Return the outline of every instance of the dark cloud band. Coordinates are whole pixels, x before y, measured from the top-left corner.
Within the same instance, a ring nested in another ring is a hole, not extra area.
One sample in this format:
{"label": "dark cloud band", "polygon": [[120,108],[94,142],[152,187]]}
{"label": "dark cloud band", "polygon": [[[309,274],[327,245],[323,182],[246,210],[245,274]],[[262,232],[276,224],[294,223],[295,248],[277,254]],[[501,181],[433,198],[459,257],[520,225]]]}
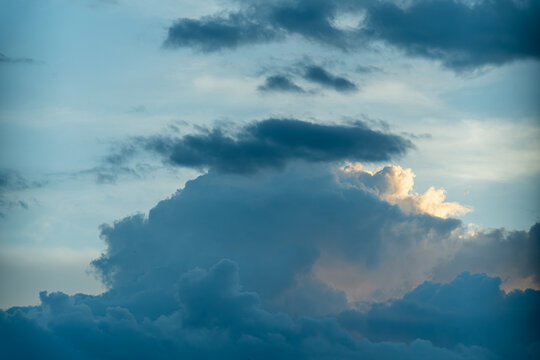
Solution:
{"label": "dark cloud band", "polygon": [[269,119],[245,126],[235,137],[229,136],[219,129],[214,129],[202,134],[188,135],[177,139],[160,137],[140,139],[144,147],[168,157],[172,164],[189,167],[206,167],[224,172],[235,173],[250,173],[262,168],[272,167],[277,168],[282,167],[292,160],[303,160],[309,162],[327,162],[343,160],[365,161],[369,162],[386,161],[394,157],[403,155],[413,146],[410,141],[399,136],[372,130],[360,122],[349,126],[341,125],[323,125],[292,119]]}
{"label": "dark cloud band", "polygon": [[[465,1],[445,0],[428,0],[416,1],[406,8],[389,1],[375,1],[369,2],[357,0],[339,1],[310,1],[299,0],[290,2],[245,2],[245,9],[224,17],[217,16],[198,19],[180,19],[170,27],[166,44],[175,47],[191,47],[210,51],[278,40],[292,34],[299,35],[307,39],[345,50],[361,49],[371,42],[381,40],[410,54],[440,60],[445,66],[458,70],[468,69],[489,64],[498,65],[518,59],[540,59],[540,5],[539,1],[485,0],[471,4]],[[348,30],[342,30],[335,26],[335,19],[346,12],[358,15],[359,22],[364,17],[362,25]]]}

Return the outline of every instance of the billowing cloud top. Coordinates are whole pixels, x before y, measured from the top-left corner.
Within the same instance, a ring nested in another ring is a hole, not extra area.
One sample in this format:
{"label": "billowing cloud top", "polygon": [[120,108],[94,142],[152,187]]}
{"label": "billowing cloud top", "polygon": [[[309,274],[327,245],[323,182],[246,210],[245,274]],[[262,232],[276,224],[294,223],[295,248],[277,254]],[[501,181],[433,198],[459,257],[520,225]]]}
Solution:
{"label": "billowing cloud top", "polygon": [[372,130],[360,122],[350,125],[323,125],[292,119],[268,119],[245,126],[235,137],[226,135],[222,129],[214,129],[202,134],[188,135],[181,138],[158,137],[138,139],[145,148],[166,156],[175,165],[201,168],[206,167],[227,173],[250,173],[262,168],[278,168],[293,160],[303,160],[309,162],[326,162],[343,160],[366,161],[370,162],[383,161],[402,155],[413,146],[410,141],[399,136]]}
{"label": "billowing cloud top", "polygon": [[437,217],[446,218],[450,216],[456,216],[463,215],[473,210],[456,202],[445,202],[446,197],[446,193],[444,189],[436,189],[432,186],[423,194],[417,194],[413,193],[414,179],[415,175],[410,168],[404,169],[399,166],[387,166],[380,170],[375,172],[364,170],[359,162],[344,166],[344,171],[357,177],[361,184],[365,186],[376,194],[382,199],[392,204],[398,205],[403,212],[410,213],[426,213]]}
{"label": "billowing cloud top", "polygon": [[[482,234],[485,240],[472,247],[463,245],[476,240],[476,235],[463,240],[465,232],[459,220],[438,218],[420,211],[406,213],[388,201],[374,190],[388,185],[388,179],[356,171],[347,173],[327,165],[303,163],[281,169],[269,169],[247,176],[210,172],[187,183],[185,188],[152,209],[147,216],[135,215],[101,228],[108,250],[92,263],[110,290],[97,296],[42,292],[40,306],[10,309],[0,313],[0,357],[9,358],[96,359],[141,358],[167,359],[181,357],[207,359],[230,358],[286,359],[335,358],[366,359],[503,359],[515,356],[521,359],[534,359],[540,339],[538,326],[529,320],[538,316],[539,291],[505,293],[500,290],[500,280],[484,275],[462,274],[449,284],[429,283],[417,286],[432,274],[442,271],[444,276],[471,267],[472,253],[483,258],[474,269],[522,279],[538,276],[538,269],[522,262],[520,253],[509,252],[496,269],[489,266],[498,260],[485,251],[498,241],[508,241],[508,250],[520,247],[538,248],[538,230],[496,238],[491,234]],[[262,139],[273,134],[271,128],[252,126],[250,131]],[[291,139],[276,137],[286,144]],[[512,336],[502,336],[510,328]],[[372,301],[399,298],[388,302]]]}
{"label": "billowing cloud top", "polygon": [[[296,0],[263,2],[257,1],[244,1],[242,9],[238,12],[195,19],[179,19],[171,26],[165,44],[171,47],[193,47],[206,51],[210,51],[278,40],[293,34],[327,45],[346,50],[352,50],[364,47],[375,41],[381,41],[404,50],[410,54],[441,60],[446,66],[459,70],[490,64],[501,64],[517,59],[540,59],[540,26],[538,20],[540,13],[540,5],[537,1],[485,0],[473,2],[450,0],[428,0],[414,1],[408,6],[402,6],[390,1],[366,1],[358,0],[336,1],[318,1]],[[356,15],[358,19],[356,26],[344,29],[336,24],[344,13]]]}

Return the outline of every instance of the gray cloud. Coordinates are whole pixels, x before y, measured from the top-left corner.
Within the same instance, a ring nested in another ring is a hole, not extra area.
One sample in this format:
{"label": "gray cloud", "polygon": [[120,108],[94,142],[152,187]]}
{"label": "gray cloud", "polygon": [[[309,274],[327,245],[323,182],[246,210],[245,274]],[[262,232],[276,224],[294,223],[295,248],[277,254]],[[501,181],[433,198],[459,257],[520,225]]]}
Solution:
{"label": "gray cloud", "polygon": [[30,58],[16,58],[7,56],[1,53],[0,54],[0,63],[13,64],[37,64],[42,63],[38,61]]}
{"label": "gray cloud", "polygon": [[282,75],[274,75],[266,78],[265,83],[258,88],[261,91],[272,91],[298,93],[304,93],[305,91],[286,76]]}
{"label": "gray cloud", "polygon": [[264,85],[260,86],[258,90],[267,91],[297,93],[301,93],[305,94],[314,93],[314,91],[307,91],[295,84],[293,80],[295,76],[299,76],[309,82],[320,86],[329,89],[344,93],[353,92],[359,89],[353,81],[341,76],[336,76],[322,66],[313,64],[308,60],[297,63],[293,70],[289,70],[287,75],[275,75],[267,77]]}
{"label": "gray cloud", "polygon": [[[176,311],[170,315],[162,315],[158,319],[139,321],[126,307],[110,306],[101,309],[87,305],[88,297],[81,295],[69,296],[62,293],[40,293],[41,305],[35,307],[15,308],[0,312],[0,355],[7,358],[72,359],[98,359],[139,358],[168,359],[181,358],[214,359],[230,358],[245,359],[310,359],[315,357],[321,359],[433,359],[437,360],[480,359],[499,359],[508,354],[503,349],[513,340],[517,340],[509,355],[531,360],[536,356],[535,343],[538,339],[538,328],[534,327],[533,332],[526,333],[528,322],[522,323],[523,317],[537,314],[539,292],[515,293],[507,297],[498,292],[496,279],[477,276],[471,281],[466,273],[448,285],[424,284],[406,296],[404,300],[395,302],[389,307],[383,304],[377,305],[368,314],[345,313],[340,317],[347,327],[354,327],[362,316],[369,317],[374,327],[380,324],[379,316],[384,316],[383,329],[389,324],[397,326],[389,329],[390,336],[395,336],[406,325],[408,333],[426,334],[428,338],[436,338],[437,333],[424,332],[425,325],[417,322],[419,311],[428,317],[434,329],[443,329],[467,320],[461,317],[457,319],[438,312],[440,305],[449,302],[456,313],[462,316],[471,315],[471,309],[461,302],[453,303],[457,299],[470,296],[471,285],[481,285],[473,291],[474,300],[482,300],[488,304],[488,309],[483,308],[482,316],[495,316],[495,324],[503,327],[474,332],[467,325],[454,334],[452,328],[447,333],[458,339],[468,336],[465,341],[474,345],[437,346],[431,341],[418,338],[409,342],[397,341],[372,342],[366,339],[356,340],[334,317],[316,318],[302,317],[294,319],[283,313],[268,312],[261,307],[258,294],[241,290],[237,264],[224,258],[207,270],[195,269],[182,275],[177,282],[178,303]],[[504,322],[508,314],[520,314],[509,323]],[[513,325],[510,337],[505,336],[508,324]],[[402,319],[411,317],[412,324],[405,324]],[[489,341],[503,341],[493,348]],[[431,299],[424,298],[435,292]],[[488,347],[479,346],[487,341]]]}
{"label": "gray cloud", "polygon": [[349,92],[357,90],[357,86],[351,81],[343,77],[336,76],[330,73],[326,70],[320,66],[312,65],[310,66],[306,66],[304,77],[307,80],[318,84],[324,87],[333,89],[339,92]]}
{"label": "gray cloud", "polygon": [[206,17],[199,20],[189,19],[181,19],[176,21],[174,25],[169,28],[167,39],[164,44],[167,47],[193,47],[206,52],[219,50],[225,48],[235,48],[239,46],[256,43],[267,42],[274,40],[280,37],[277,31],[270,27],[253,20],[248,14],[239,13],[237,14],[230,14],[225,17]]}
{"label": "gray cloud", "polygon": [[[536,223],[529,231],[507,231],[503,229],[498,229],[488,232],[484,231],[476,233],[471,241],[464,242],[451,260],[440,265],[435,272],[435,278],[446,282],[464,269],[476,272],[485,272],[492,274],[505,275],[504,280],[511,285],[520,287],[519,280],[529,279],[528,285],[535,285],[540,287],[540,235],[540,223]],[[516,259],[521,259],[517,263]]]}
{"label": "gray cloud", "polygon": [[529,290],[525,292],[517,291],[507,294],[500,289],[501,279],[491,278],[483,274],[472,274],[465,272],[448,284],[426,282],[402,298],[386,303],[376,304],[367,312],[348,311],[340,315],[341,323],[348,329],[359,333],[364,337],[373,341],[389,341],[408,342],[420,338],[427,340],[439,347],[450,348],[474,345],[490,349],[497,358],[509,358],[532,359],[537,357],[540,334],[540,327],[537,322],[530,320],[539,316],[540,292]]}
{"label": "gray cloud", "polygon": [[[299,0],[290,2],[260,2],[256,1],[244,2],[244,9],[223,17],[217,16],[198,19],[179,19],[169,30],[166,44],[175,47],[188,46],[210,51],[250,44],[261,43],[282,39],[286,35],[299,35],[307,39],[348,51],[362,49],[378,39],[403,50],[408,54],[440,60],[445,66],[459,71],[486,65],[498,65],[519,59],[538,59],[540,55],[540,28],[539,23],[540,5],[535,1],[518,2],[511,0],[491,0],[479,1],[472,4],[463,1],[445,0],[427,0],[415,1],[405,8],[389,1],[379,1],[369,2],[357,0],[341,1],[312,1]],[[357,14],[359,21],[365,13],[365,20],[361,26],[347,30],[338,29],[333,22],[342,13]]]}
{"label": "gray cloud", "polygon": [[18,196],[14,196],[13,193],[43,186],[46,182],[33,181],[29,181],[18,172],[13,170],[4,169],[0,169],[0,218],[5,218],[7,211],[18,208],[27,210],[29,206],[27,202],[18,198]]}
{"label": "gray cloud", "polygon": [[399,136],[372,130],[359,122],[351,125],[323,125],[292,119],[269,119],[247,125],[234,137],[228,136],[220,129],[214,129],[201,134],[187,135],[179,139],[163,137],[143,138],[138,140],[145,148],[168,157],[172,164],[190,167],[208,167],[222,172],[237,173],[251,173],[263,168],[280,168],[294,160],[303,160],[309,162],[327,162],[345,160],[365,161],[369,162],[384,161],[404,154],[413,146],[410,141]]}
{"label": "gray cloud", "polygon": [[[101,295],[40,293],[40,306],[10,309],[0,312],[0,356],[11,358],[27,357],[85,359],[132,358],[216,358],[351,359],[504,359],[511,349],[522,359],[534,358],[538,351],[535,345],[540,339],[538,328],[529,320],[537,317],[539,292],[532,290],[506,295],[499,290],[500,280],[481,275],[464,274],[448,284],[427,283],[418,287],[447,256],[446,245],[461,228],[459,220],[437,218],[424,214],[407,214],[376,196],[360,183],[364,178],[351,179],[350,175],[322,164],[295,163],[280,171],[271,169],[247,176],[212,171],[189,182],[171,198],[161,201],[148,214],[131,216],[102,227],[101,235],[108,248],[92,265],[110,289]],[[367,304],[367,311],[352,310],[344,291],[319,276],[319,268],[333,263],[339,265],[332,270],[356,268],[355,276],[371,279],[363,284],[377,291],[393,285],[406,293],[402,300]],[[396,285],[379,282],[381,272],[403,281]],[[518,266],[522,259],[516,254],[508,261]],[[512,329],[512,337],[500,337],[507,328]],[[488,322],[490,331],[481,331]],[[355,331],[365,338],[358,341]]]}

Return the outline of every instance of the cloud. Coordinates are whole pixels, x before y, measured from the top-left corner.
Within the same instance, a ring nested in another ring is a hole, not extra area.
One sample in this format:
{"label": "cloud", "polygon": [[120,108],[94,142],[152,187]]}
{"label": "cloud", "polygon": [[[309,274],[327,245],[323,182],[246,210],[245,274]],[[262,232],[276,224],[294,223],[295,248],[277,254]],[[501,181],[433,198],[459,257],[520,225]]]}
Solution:
{"label": "cloud", "polygon": [[145,161],[151,159],[144,159],[143,154],[140,154],[140,149],[133,144],[129,143],[121,143],[112,146],[108,154],[100,158],[95,166],[72,173],[62,174],[71,177],[84,177],[89,176],[93,178],[97,184],[114,184],[120,179],[131,178],[135,178],[139,179],[143,178],[148,174],[164,167],[153,161]]}
{"label": "cloud", "polygon": [[283,92],[300,93],[304,93],[304,90],[287,77],[282,75],[276,75],[272,76],[266,77],[265,84],[257,88],[261,91],[276,91]]}
{"label": "cloud", "polygon": [[[162,201],[145,216],[136,214],[101,229],[109,250],[93,263],[108,286],[132,289],[121,301],[145,304],[159,298],[163,313],[172,309],[173,298],[171,280],[195,266],[207,267],[223,258],[231,258],[245,270],[244,281],[247,288],[261,294],[265,306],[295,314],[323,315],[337,312],[346,307],[348,301],[382,300],[401,295],[435,274],[446,281],[464,270],[481,271],[520,282],[530,276],[529,272],[514,272],[523,262],[520,252],[508,253],[506,265],[493,269],[488,265],[498,260],[480,249],[475,254],[485,260],[451,267],[445,272],[445,264],[452,262],[466,243],[476,239],[467,235],[459,220],[432,216],[429,208],[406,212],[381,195],[377,189],[401,178],[387,178],[388,168],[373,175],[345,173],[337,167],[333,170],[326,165],[293,162],[283,169],[269,169],[247,175],[212,171],[186,184],[184,188],[169,199]],[[512,247],[518,248],[522,243],[512,241]],[[161,259],[157,269],[153,259]],[[386,193],[399,193],[399,188]],[[143,311],[141,316],[151,316]]]}
{"label": "cloud", "polygon": [[372,4],[367,13],[367,27],[361,32],[373,39],[379,39],[406,51],[407,53],[441,60],[445,66],[456,69],[463,69],[486,65],[498,65],[518,59],[540,59],[540,44],[539,40],[540,30],[538,19],[540,15],[540,4],[535,1],[518,2],[511,0],[502,0],[480,1],[472,5],[463,1],[444,0],[440,1],[418,1],[406,9],[389,2],[377,2]]}
{"label": "cloud", "polygon": [[421,194],[413,193],[414,179],[415,175],[410,168],[404,169],[399,166],[387,166],[375,172],[363,170],[360,163],[351,164],[344,166],[344,171],[359,178],[360,182],[366,186],[378,196],[389,203],[397,205],[406,213],[423,213],[442,218],[446,218],[450,216],[458,216],[466,214],[473,210],[456,202],[445,202],[446,192],[444,189],[437,189],[430,187],[425,194]]}
{"label": "cloud", "polygon": [[7,213],[3,212],[15,208],[28,209],[28,202],[20,199],[16,195],[14,198],[13,193],[43,186],[46,182],[29,181],[18,172],[13,170],[5,169],[0,169],[0,218],[5,218]]}
{"label": "cloud", "polygon": [[[356,84],[344,77],[336,76],[321,66],[303,62],[297,63],[295,69],[290,73],[297,75],[311,83],[318,85],[324,88],[331,89],[343,93],[349,93],[358,90]],[[274,75],[266,78],[265,84],[259,87],[259,90],[264,91],[276,91],[302,93],[313,93],[313,91],[306,92],[305,90],[294,83],[291,75]]]}
{"label": "cloud", "polygon": [[213,16],[215,17],[205,17],[199,20],[187,19],[181,19],[175,22],[175,24],[169,28],[167,40],[164,45],[167,47],[193,47],[206,52],[215,51],[225,48],[235,48],[243,45],[268,42],[279,38],[279,34],[272,28],[256,21],[251,20],[248,14],[239,13],[235,14],[230,14],[225,17]]}
{"label": "cloud", "polygon": [[357,87],[354,83],[347,79],[342,77],[335,76],[331,74],[323,68],[315,65],[306,66],[304,77],[307,80],[318,84],[324,87],[332,89],[339,92],[347,92],[356,91]]}
{"label": "cloud", "polygon": [[355,72],[366,74],[380,72],[384,71],[382,69],[376,66],[370,65],[357,65],[355,70],[357,71]]}
{"label": "cloud", "polygon": [[1,53],[0,54],[0,65],[1,63],[10,64],[39,64],[40,62],[30,58],[16,58],[7,56]]}
{"label": "cloud", "polygon": [[226,173],[251,173],[263,168],[280,168],[294,160],[303,160],[309,162],[327,162],[345,160],[355,160],[371,162],[382,161],[405,154],[413,146],[410,141],[399,136],[372,130],[359,122],[351,125],[323,125],[292,119],[268,119],[247,125],[234,137],[226,135],[222,129],[213,129],[201,134],[187,135],[179,139],[162,137],[144,138],[138,140],[146,149],[165,155],[173,165],[201,168],[206,167]]}
{"label": "cloud", "polygon": [[455,254],[449,261],[441,263],[434,272],[434,277],[443,281],[447,281],[464,269],[476,272],[481,271],[492,275],[499,274],[504,278],[503,286],[507,289],[535,287],[540,288],[540,240],[540,222],[531,227],[529,231],[509,231],[502,229],[497,229],[490,231],[475,231],[466,237]]}
{"label": "cloud", "polygon": [[[159,300],[164,313],[173,302],[171,281],[181,273],[197,266],[207,267],[223,258],[231,258],[244,269],[244,283],[248,289],[258,292],[263,297],[265,306],[294,313],[323,315],[346,307],[345,293],[331,283],[341,275],[322,281],[314,271],[315,265],[329,269],[357,266],[367,278],[381,272],[397,282],[372,283],[373,291],[395,294],[407,283],[410,288],[421,282],[439,261],[447,257],[445,241],[461,225],[458,220],[437,218],[422,214],[405,214],[397,207],[382,200],[363,187],[339,179],[339,172],[330,171],[325,165],[295,164],[279,171],[271,170],[246,176],[211,172],[187,183],[184,189],[151,210],[147,218],[141,215],[129,217],[101,230],[108,247],[107,252],[93,264],[107,284],[115,288],[126,288],[122,301],[144,303]],[[413,258],[423,259],[416,271],[404,274],[400,268],[388,266],[388,261],[404,266]],[[394,253],[402,253],[403,260],[394,259]],[[153,259],[161,259],[157,268]],[[142,310],[141,316],[151,316]]]}
{"label": "cloud", "polygon": [[3,169],[5,170],[0,170],[0,191],[3,192],[9,190],[24,190],[29,188],[31,186],[25,178],[17,172],[12,170],[7,170]]}
{"label": "cloud", "polygon": [[500,289],[501,279],[491,278],[483,274],[472,274],[465,272],[456,277],[452,282],[445,284],[429,282],[424,283],[400,299],[373,305],[370,310],[364,313],[352,310],[340,315],[341,324],[348,329],[358,333],[362,336],[373,341],[386,341],[409,342],[419,338],[427,340],[436,346],[452,349],[462,345],[469,346],[473,345],[488,349],[499,358],[509,358],[532,359],[536,357],[540,348],[540,327],[537,322],[530,320],[538,316],[540,300],[540,292],[531,290],[505,293]]}
{"label": "cloud", "polygon": [[[287,35],[298,35],[306,39],[348,51],[363,49],[380,40],[409,54],[439,60],[447,67],[460,71],[487,65],[499,65],[519,59],[540,59],[540,50],[538,17],[540,13],[540,6],[537,1],[487,0],[470,3],[464,1],[444,0],[435,1],[429,0],[414,1],[408,6],[399,5],[395,2],[385,1],[368,2],[352,0],[346,1],[311,1],[299,0],[290,2],[277,1],[271,2],[247,1],[238,12],[197,19],[181,19],[171,26],[165,44],[174,47],[194,47],[208,52],[245,45],[281,40]],[[337,25],[339,17],[344,14],[358,17],[357,23],[344,29]]]}
{"label": "cloud", "polygon": [[[262,309],[257,293],[243,291],[240,285],[237,264],[224,258],[206,270],[198,268],[187,272],[177,280],[177,307],[173,314],[151,319],[138,320],[127,308],[116,306],[97,307],[89,304],[90,298],[99,301],[99,297],[41,292],[41,306],[11,309],[6,312],[0,310],[0,354],[6,358],[77,359],[91,359],[140,358],[169,359],[183,357],[203,359],[237,358],[244,359],[307,359],[315,357],[322,359],[346,358],[351,359],[497,359],[499,354],[506,355],[507,346],[516,341],[512,355],[518,355],[523,359],[532,359],[537,351],[534,347],[539,338],[538,327],[525,320],[538,312],[538,291],[506,295],[497,289],[498,280],[480,275],[463,274],[450,284],[426,283],[390,305],[376,304],[366,313],[351,311],[341,314],[338,319],[332,317],[318,318],[302,317],[294,319],[284,313],[270,312]],[[362,330],[365,337],[375,337],[383,341],[358,340],[342,326],[355,331]],[[483,320],[502,326],[485,331]],[[462,299],[483,300],[472,308]],[[473,320],[466,318],[475,310],[481,310]],[[466,327],[453,328],[462,321]],[[508,335],[506,326],[511,326],[513,332]],[[469,345],[458,344],[456,340]]]}
{"label": "cloud", "polygon": [[[30,357],[83,359],[134,358],[216,358],[351,359],[483,359],[504,358],[518,335],[522,335],[515,349],[520,358],[533,358],[538,352],[539,333],[531,320],[538,311],[538,291],[518,292],[506,295],[499,290],[500,280],[481,275],[461,275],[449,284],[428,283],[417,287],[451,258],[463,229],[459,220],[440,218],[417,212],[406,213],[374,192],[367,176],[352,177],[334,165],[294,162],[281,169],[267,169],[249,176],[211,171],[189,182],[173,196],[158,203],[148,214],[130,216],[101,228],[101,236],[108,248],[92,265],[109,289],[101,295],[41,293],[39,306],[13,308],[0,312],[0,356],[10,358]],[[359,298],[340,281],[348,277],[348,268],[369,292]],[[500,329],[511,328],[514,335],[502,340],[500,331],[481,331],[487,322]],[[381,294],[404,297],[387,302],[371,302]],[[521,254],[508,255],[507,265],[520,266]],[[484,262],[496,261],[486,253]],[[392,328],[385,332],[386,323]]]}

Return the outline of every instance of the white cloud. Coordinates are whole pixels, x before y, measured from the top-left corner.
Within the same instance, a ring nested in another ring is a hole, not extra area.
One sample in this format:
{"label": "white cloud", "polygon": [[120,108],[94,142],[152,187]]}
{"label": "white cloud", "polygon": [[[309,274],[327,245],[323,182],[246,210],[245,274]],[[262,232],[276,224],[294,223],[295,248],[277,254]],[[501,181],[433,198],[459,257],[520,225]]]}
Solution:
{"label": "white cloud", "polygon": [[456,202],[445,202],[447,192],[443,189],[437,189],[432,186],[423,194],[418,194],[413,191],[415,175],[410,168],[403,168],[395,165],[389,166],[374,172],[363,169],[361,163],[353,163],[347,165],[343,168],[344,172],[354,176],[358,176],[360,181],[378,196],[391,204],[399,206],[401,210],[407,213],[427,214],[442,218],[463,215],[471,211],[471,208],[460,204]]}

